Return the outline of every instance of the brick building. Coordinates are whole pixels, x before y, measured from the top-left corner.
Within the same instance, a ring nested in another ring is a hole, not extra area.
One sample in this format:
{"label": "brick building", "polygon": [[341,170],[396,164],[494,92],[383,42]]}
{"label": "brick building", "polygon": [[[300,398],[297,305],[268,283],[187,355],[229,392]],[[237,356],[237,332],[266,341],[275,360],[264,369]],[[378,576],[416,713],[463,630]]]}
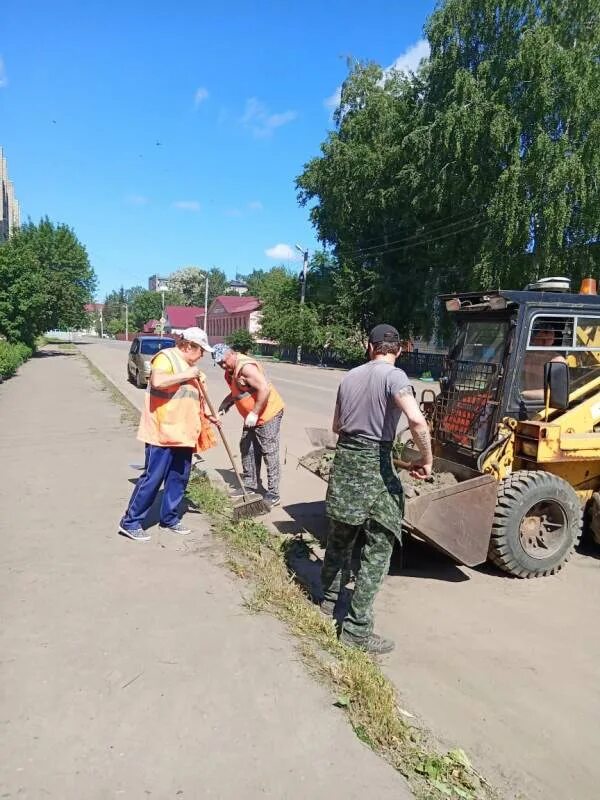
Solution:
{"label": "brick building", "polygon": [[[260,309],[261,304],[258,298],[251,296],[230,296],[222,295],[215,298],[211,304],[208,313],[207,333],[211,344],[222,342],[235,331],[242,329],[247,330],[256,337],[260,334],[260,320],[261,316]],[[200,316],[195,323],[202,328],[203,314],[202,310],[202,322]]]}

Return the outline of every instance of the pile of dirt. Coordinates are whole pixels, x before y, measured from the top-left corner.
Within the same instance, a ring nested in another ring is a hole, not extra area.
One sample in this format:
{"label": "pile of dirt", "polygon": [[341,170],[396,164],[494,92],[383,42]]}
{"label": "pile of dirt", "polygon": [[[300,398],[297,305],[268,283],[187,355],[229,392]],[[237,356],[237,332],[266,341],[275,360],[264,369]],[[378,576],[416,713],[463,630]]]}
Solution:
{"label": "pile of dirt", "polygon": [[307,469],[320,477],[328,483],[333,461],[335,451],[326,447],[311,451],[299,459],[299,463]]}
{"label": "pile of dirt", "polygon": [[[436,490],[453,486],[458,482],[455,476],[449,472],[436,472],[426,479],[413,478],[406,469],[397,469],[407,498],[422,495]],[[301,465],[324,480],[328,482],[331,471],[335,451],[327,448],[321,448],[308,453],[299,460]]]}
{"label": "pile of dirt", "polygon": [[456,485],[458,482],[457,478],[450,472],[436,472],[426,479],[413,478],[407,470],[402,470],[398,472],[405,494],[407,498],[424,495],[436,490],[450,487]]}

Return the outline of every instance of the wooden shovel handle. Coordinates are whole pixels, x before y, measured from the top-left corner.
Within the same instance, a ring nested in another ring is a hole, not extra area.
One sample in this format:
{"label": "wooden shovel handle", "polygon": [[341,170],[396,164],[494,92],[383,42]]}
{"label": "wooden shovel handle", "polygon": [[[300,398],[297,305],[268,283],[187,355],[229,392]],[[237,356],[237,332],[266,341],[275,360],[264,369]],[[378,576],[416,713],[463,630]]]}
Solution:
{"label": "wooden shovel handle", "polygon": [[[244,486],[242,479],[235,462],[233,453],[221,426],[219,424],[218,428],[220,436],[229,458],[242,492],[245,495],[249,494]],[[213,417],[218,418],[213,405],[210,399],[206,388],[201,380],[199,380],[199,385],[205,401]]]}

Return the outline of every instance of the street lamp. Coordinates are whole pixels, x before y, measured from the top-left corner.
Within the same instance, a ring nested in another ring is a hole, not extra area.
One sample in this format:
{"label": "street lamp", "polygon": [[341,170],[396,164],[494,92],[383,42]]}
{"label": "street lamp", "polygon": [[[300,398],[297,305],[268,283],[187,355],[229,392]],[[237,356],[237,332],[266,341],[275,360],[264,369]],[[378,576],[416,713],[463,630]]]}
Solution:
{"label": "street lamp", "polygon": [[[300,305],[302,309],[305,303],[306,284],[308,268],[308,250],[297,244],[294,246],[303,256],[303,267],[301,283],[301,292]],[[297,347],[296,360],[297,365],[301,363],[302,347],[300,343]]]}

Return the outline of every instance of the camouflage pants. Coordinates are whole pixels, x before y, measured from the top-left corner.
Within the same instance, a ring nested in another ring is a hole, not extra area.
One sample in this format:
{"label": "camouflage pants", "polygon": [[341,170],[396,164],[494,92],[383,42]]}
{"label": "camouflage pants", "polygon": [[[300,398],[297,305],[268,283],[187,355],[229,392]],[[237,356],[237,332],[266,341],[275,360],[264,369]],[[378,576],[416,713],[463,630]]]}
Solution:
{"label": "camouflage pants", "polygon": [[373,606],[375,597],[389,568],[395,537],[392,532],[370,517],[362,526],[352,525],[330,518],[330,529],[321,574],[321,581],[325,600],[334,605],[337,601],[341,587],[348,581],[353,547],[357,536],[362,529],[365,535],[365,539],[361,554],[359,570],[350,607],[343,623],[343,629],[346,634],[359,641],[368,637],[373,629]]}

